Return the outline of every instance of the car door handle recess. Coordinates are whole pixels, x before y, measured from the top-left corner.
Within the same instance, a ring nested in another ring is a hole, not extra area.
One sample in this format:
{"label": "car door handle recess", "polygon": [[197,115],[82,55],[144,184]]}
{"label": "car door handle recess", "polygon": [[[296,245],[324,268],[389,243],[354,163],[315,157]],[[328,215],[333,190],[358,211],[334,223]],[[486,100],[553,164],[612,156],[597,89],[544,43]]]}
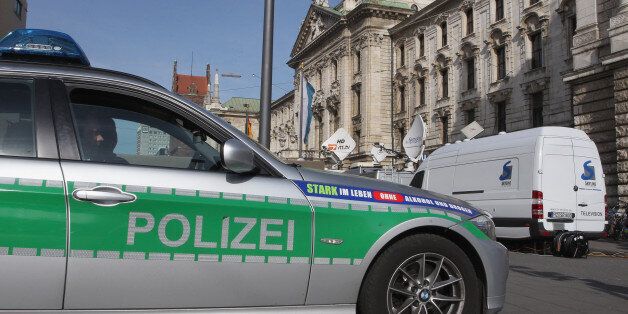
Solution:
{"label": "car door handle recess", "polygon": [[579,203],[578,206],[583,207],[585,207],[589,205],[586,203]]}
{"label": "car door handle recess", "polygon": [[119,188],[107,186],[100,186],[90,189],[78,189],[73,192],[73,196],[76,200],[83,201],[91,202],[97,205],[104,206],[114,206],[118,204],[125,203],[129,203],[134,201],[138,198],[133,194],[127,193],[120,190]]}

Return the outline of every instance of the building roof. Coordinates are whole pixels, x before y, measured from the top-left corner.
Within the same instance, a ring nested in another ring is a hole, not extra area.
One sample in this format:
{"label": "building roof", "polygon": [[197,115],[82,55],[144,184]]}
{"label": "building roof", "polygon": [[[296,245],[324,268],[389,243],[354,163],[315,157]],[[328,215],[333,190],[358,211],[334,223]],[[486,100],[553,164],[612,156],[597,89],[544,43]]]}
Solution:
{"label": "building roof", "polygon": [[295,91],[294,89],[289,92],[285,94],[271,103],[271,109],[285,102],[286,100],[295,98],[294,97]]}
{"label": "building roof", "polygon": [[208,91],[208,81],[206,76],[195,76],[180,74],[176,74],[176,84],[174,92],[182,95],[193,94],[203,96],[207,95]]}
{"label": "building roof", "polygon": [[251,98],[237,97],[233,97],[226,102],[222,104],[222,107],[229,110],[234,111],[246,112],[247,110],[245,104],[249,104],[248,111],[252,113],[256,113],[260,111],[260,99]]}

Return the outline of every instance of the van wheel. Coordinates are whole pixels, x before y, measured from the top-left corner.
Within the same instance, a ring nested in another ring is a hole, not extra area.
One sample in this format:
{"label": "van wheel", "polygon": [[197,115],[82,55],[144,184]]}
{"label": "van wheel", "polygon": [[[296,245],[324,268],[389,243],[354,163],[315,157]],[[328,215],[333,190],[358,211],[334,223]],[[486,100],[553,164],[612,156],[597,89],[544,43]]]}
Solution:
{"label": "van wheel", "polygon": [[440,236],[429,234],[417,234],[402,239],[387,248],[377,259],[367,274],[360,291],[358,303],[358,312],[364,314],[386,313],[397,314],[432,313],[481,313],[483,308],[483,286],[475,271],[471,262],[464,252],[455,244],[449,240]]}

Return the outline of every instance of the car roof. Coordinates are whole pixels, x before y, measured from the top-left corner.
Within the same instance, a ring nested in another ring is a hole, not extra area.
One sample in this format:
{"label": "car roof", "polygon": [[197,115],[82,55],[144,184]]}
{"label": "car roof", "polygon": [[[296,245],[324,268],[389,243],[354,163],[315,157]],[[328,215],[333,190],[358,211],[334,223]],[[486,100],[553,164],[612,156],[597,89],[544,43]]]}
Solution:
{"label": "car roof", "polygon": [[164,87],[150,80],[134,75],[117,71],[86,66],[62,64],[40,63],[17,61],[0,61],[0,73],[9,73],[13,72],[20,73],[31,73],[35,76],[58,76],[67,77],[88,78],[124,82],[160,90],[167,91]]}

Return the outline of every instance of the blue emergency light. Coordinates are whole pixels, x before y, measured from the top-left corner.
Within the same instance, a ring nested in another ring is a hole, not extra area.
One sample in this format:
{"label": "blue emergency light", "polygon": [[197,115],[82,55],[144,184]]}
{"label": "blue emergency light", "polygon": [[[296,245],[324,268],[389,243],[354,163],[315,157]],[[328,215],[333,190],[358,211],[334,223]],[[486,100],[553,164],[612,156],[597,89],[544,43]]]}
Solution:
{"label": "blue emergency light", "polygon": [[77,65],[90,66],[90,63],[80,46],[68,35],[64,33],[54,31],[37,29],[18,29],[9,33],[7,36],[0,40],[0,59],[5,60],[34,61],[52,63],[74,64]]}

